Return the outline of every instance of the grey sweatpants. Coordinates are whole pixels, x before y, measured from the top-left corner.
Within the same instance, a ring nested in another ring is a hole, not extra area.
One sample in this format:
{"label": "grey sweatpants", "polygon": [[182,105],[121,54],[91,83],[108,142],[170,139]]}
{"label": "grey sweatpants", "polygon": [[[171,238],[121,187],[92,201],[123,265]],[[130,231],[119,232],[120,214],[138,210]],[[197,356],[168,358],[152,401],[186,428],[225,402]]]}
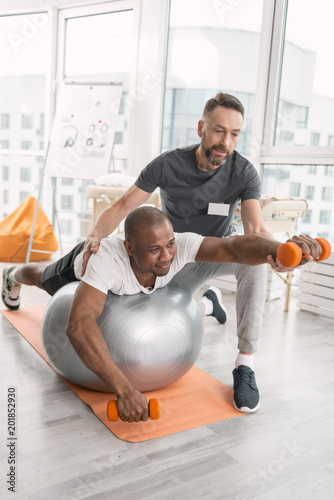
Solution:
{"label": "grey sweatpants", "polygon": [[171,283],[176,283],[194,293],[210,279],[225,275],[234,275],[237,280],[236,307],[237,319],[238,350],[246,352],[256,352],[256,347],[260,332],[264,307],[266,290],[267,265],[249,266],[241,264],[227,263],[189,263],[173,277]]}

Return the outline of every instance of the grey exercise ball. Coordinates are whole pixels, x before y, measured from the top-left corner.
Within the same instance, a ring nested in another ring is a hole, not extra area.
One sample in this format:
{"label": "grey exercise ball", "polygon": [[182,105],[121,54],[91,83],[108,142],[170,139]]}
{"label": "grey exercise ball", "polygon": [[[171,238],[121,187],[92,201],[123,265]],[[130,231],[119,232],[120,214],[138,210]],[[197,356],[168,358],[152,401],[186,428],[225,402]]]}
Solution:
{"label": "grey exercise ball", "polygon": [[[193,366],[199,355],[202,343],[204,328],[203,315],[198,303],[189,292],[176,285],[169,285],[149,295],[143,293],[119,296],[109,292],[104,308],[97,321],[113,360],[135,388],[140,391],[150,391],[169,385],[180,378]],[[66,379],[85,388],[106,392],[111,392],[107,385],[83,363],[72,346],[65,332],[71,304],[78,282],[74,282],[63,287],[52,297],[44,313],[42,324],[42,338],[44,350],[53,368]]]}

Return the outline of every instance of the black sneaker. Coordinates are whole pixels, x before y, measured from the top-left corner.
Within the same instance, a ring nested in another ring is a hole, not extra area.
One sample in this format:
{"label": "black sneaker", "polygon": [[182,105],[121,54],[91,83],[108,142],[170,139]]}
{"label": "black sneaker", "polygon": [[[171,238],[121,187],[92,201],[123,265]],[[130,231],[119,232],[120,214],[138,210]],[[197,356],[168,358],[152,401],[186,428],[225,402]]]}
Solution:
{"label": "black sneaker", "polygon": [[249,367],[244,365],[240,365],[239,367],[233,370],[234,388],[234,406],[238,411],[243,412],[249,413],[257,411],[260,405],[260,401],[259,392],[256,384],[254,371]]}
{"label": "black sneaker", "polygon": [[211,286],[203,295],[203,297],[206,297],[213,302],[213,310],[212,314],[209,314],[209,316],[214,316],[217,320],[219,323],[223,324],[227,322],[228,317],[228,313],[221,299],[221,294],[219,290],[219,289],[214,286]]}
{"label": "black sneaker", "polygon": [[9,268],[8,267],[3,269],[2,282],[2,299],[7,308],[11,310],[18,310],[20,306],[20,295],[21,285],[15,282],[14,282],[9,279],[9,273],[14,270],[17,266],[13,266]]}

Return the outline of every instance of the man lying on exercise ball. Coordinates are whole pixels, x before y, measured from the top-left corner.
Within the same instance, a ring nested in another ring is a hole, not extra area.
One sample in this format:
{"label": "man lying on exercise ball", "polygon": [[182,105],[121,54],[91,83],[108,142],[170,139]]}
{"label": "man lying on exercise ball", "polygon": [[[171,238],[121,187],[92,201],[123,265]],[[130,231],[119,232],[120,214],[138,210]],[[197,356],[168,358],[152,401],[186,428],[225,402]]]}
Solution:
{"label": "man lying on exercise ball", "polygon": [[[121,295],[130,295],[142,292],[149,295],[157,289],[167,285],[178,272],[189,262],[212,263],[214,274],[216,263],[227,262],[254,266],[266,263],[269,256],[276,260],[279,242],[257,235],[234,236],[229,238],[204,237],[194,233],[175,233],[169,220],[160,210],[150,207],[140,207],[129,214],[125,223],[125,235],[115,235],[102,240],[99,252],[91,256],[84,276],[80,278],[82,265],[83,243],[79,244],[68,254],[56,262],[46,266],[39,263],[26,264],[20,267],[5,268],[3,272],[2,297],[4,303],[9,309],[16,310],[20,307],[19,292],[22,284],[38,286],[52,295],[63,286],[70,282],[82,279],[74,295],[66,332],[75,350],[87,367],[103,380],[117,396],[117,407],[121,419],[130,422],[148,419],[147,401],[145,397],[131,385],[112,359],[96,321],[103,309],[108,291]],[[319,257],[322,252],[320,244],[308,236],[295,236],[292,240],[302,249],[301,265]],[[201,279],[197,276],[189,286],[190,292],[194,293],[201,285]],[[204,283],[207,279],[207,271],[202,278]],[[235,398],[238,402],[238,395],[235,387]],[[247,405],[247,400],[242,407],[242,412]],[[253,390],[258,392],[255,384]],[[242,391],[242,384],[238,390]]]}

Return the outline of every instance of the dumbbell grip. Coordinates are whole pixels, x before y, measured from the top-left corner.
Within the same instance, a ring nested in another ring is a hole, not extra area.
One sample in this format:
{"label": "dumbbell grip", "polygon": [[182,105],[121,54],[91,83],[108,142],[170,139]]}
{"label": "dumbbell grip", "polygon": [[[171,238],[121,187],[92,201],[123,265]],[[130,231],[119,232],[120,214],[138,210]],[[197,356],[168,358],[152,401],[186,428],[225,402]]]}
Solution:
{"label": "dumbbell grip", "polygon": [[[292,241],[281,244],[277,250],[277,257],[283,266],[287,268],[294,267],[298,265],[302,259],[302,250],[297,244]],[[330,256],[331,252],[331,247],[330,243],[326,240],[322,238],[315,238],[321,246],[322,250],[321,256],[315,261],[321,261],[326,260]]]}
{"label": "dumbbell grip", "polygon": [[[149,418],[152,420],[156,420],[160,418],[160,407],[159,400],[155,398],[153,398],[149,400],[148,404],[148,408]],[[113,421],[117,421],[119,418],[119,416],[117,408],[117,404],[116,400],[110,400],[108,403],[107,408],[107,412],[108,420]]]}

